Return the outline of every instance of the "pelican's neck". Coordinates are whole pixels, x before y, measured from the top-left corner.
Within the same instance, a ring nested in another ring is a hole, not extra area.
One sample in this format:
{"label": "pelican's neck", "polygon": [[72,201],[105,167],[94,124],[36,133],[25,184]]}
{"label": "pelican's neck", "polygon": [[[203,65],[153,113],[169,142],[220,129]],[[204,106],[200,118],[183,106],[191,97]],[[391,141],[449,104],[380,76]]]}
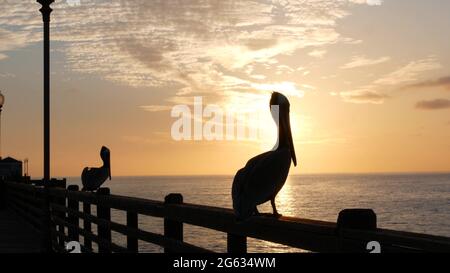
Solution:
{"label": "pelican's neck", "polygon": [[278,127],[278,141],[277,141],[279,149],[280,148],[284,148],[289,146],[288,142],[287,129],[288,128],[284,128],[283,123],[279,123],[281,124]]}
{"label": "pelican's neck", "polygon": [[110,168],[110,161],[108,160],[103,160],[103,166],[101,167],[106,168]]}
{"label": "pelican's neck", "polygon": [[278,121],[277,124],[277,128],[278,132],[277,139],[276,143],[272,150],[276,150],[281,149],[287,147],[289,147],[289,145],[287,133],[287,127],[286,129],[282,122]]}

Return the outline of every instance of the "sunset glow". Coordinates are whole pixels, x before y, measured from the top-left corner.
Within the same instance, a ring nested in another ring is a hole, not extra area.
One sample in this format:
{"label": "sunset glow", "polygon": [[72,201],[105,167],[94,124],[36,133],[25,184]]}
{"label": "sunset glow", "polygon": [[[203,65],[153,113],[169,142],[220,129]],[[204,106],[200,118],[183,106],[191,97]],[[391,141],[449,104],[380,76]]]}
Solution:
{"label": "sunset glow", "polygon": [[[272,90],[282,93],[290,99],[292,131],[299,165],[290,173],[435,172],[450,171],[450,30],[450,1],[390,0],[376,0],[214,1],[83,0],[77,1],[56,1],[53,7],[51,38],[52,172],[52,176],[80,176],[83,166],[98,165],[98,148],[105,144],[110,148],[113,176],[132,175],[233,174],[251,157],[273,147],[276,141],[276,128],[269,111],[269,101]],[[2,157],[11,156],[21,160],[28,158],[32,177],[42,177],[42,28],[36,0],[8,1],[8,9],[3,5],[0,15],[0,88],[6,99],[2,114]],[[170,116],[175,105],[193,106],[195,97],[201,97],[204,105],[216,105],[226,113],[262,113],[261,120],[244,120],[246,127],[257,126],[262,135],[255,140],[177,141],[171,137],[171,128],[176,119]],[[280,203],[290,198],[284,189]]]}

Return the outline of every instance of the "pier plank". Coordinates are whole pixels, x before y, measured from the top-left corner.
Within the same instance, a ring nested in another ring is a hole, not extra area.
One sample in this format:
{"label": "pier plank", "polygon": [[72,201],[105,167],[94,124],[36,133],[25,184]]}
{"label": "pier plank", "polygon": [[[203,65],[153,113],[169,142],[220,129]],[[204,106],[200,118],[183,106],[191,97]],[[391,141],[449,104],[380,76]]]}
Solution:
{"label": "pier plank", "polygon": [[7,209],[2,209],[0,212],[0,253],[33,253],[42,252],[41,244],[42,240],[41,235],[27,223],[20,218],[13,212]]}

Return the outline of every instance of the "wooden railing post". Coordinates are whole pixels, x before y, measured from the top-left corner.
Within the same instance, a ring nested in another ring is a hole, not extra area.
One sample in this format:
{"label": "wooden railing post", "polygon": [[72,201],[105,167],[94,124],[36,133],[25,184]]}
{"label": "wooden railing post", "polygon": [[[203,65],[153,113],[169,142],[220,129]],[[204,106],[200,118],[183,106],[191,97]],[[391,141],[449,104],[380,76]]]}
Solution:
{"label": "wooden railing post", "polygon": [[[88,220],[84,219],[83,222],[83,226],[84,230],[86,233],[90,233],[92,232],[91,227],[91,222]],[[90,203],[84,202],[83,203],[83,213],[89,215],[91,215],[91,207]],[[85,236],[84,237],[84,247],[89,250],[92,250],[92,243],[91,239]]]}
{"label": "wooden railing post", "polygon": [[377,228],[377,219],[376,215],[373,210],[369,209],[345,209],[340,212],[338,218],[336,228],[339,238],[338,252],[367,252],[366,245],[369,241],[365,242],[354,242],[350,240],[346,240],[344,233],[344,229],[369,230],[373,230]]}
{"label": "wooden railing post", "polygon": [[41,224],[42,226],[42,243],[43,251],[47,253],[49,253],[53,252],[52,237],[51,231],[52,227],[51,214],[50,209],[48,187],[43,187],[41,193],[42,202],[41,203],[41,207],[43,211]]}
{"label": "wooden railing post", "polygon": [[[102,201],[100,197],[98,200],[97,207],[97,217],[101,220],[103,220],[109,222],[111,221],[111,209],[108,207],[102,205]],[[98,227],[98,234],[99,240],[104,241],[111,243],[111,230],[109,226],[103,224],[99,224]],[[99,197],[103,196],[107,196],[111,193],[109,188],[101,188],[97,190],[97,195],[98,193]],[[111,250],[110,246],[104,246],[104,245],[100,243],[98,247],[99,251],[99,253],[109,253],[112,251]]]}
{"label": "wooden railing post", "polygon": [[[138,214],[135,212],[127,211],[127,226],[128,228],[137,229],[138,227]],[[127,247],[128,251],[136,253],[138,252],[138,239],[132,236],[128,235],[127,236]]]}
{"label": "wooden railing post", "polygon": [[[58,225],[58,230],[60,234],[58,237],[58,241],[59,247],[64,249],[65,247],[65,239],[63,235],[61,234],[65,234],[65,227],[63,224],[59,224],[61,225]],[[66,198],[64,197],[56,197],[55,200],[57,204],[63,207],[66,207]],[[62,219],[66,219],[66,213],[64,212],[55,212],[57,213],[54,213]],[[55,179],[52,179],[53,182],[55,186],[53,187],[58,187],[60,186]]]}
{"label": "wooden railing post", "polygon": [[[55,179],[52,179],[48,181],[43,180],[34,182],[37,185],[44,186],[46,190],[46,206],[48,206],[48,220],[46,220],[48,224],[48,229],[52,228],[52,225],[55,225],[54,230],[58,231],[61,235],[50,236],[51,240],[58,244],[60,249],[61,248],[65,249],[64,238],[61,234],[65,234],[65,226],[61,224],[57,224],[53,223],[52,218],[52,212],[56,216],[62,219],[66,219],[66,213],[62,212],[56,212],[50,209],[50,203],[54,203],[66,208],[66,197],[51,197],[49,194],[49,189],[54,188],[59,188],[66,189],[66,179],[59,180]],[[53,245],[52,248],[53,251]],[[51,230],[50,233],[51,235]]]}
{"label": "wooden railing post", "polygon": [[247,238],[246,236],[242,236],[229,233],[227,233],[227,252],[229,253],[238,254],[242,254],[247,253]]}
{"label": "wooden railing post", "polygon": [[[78,215],[74,215],[73,213],[69,212],[68,215],[68,222],[74,227],[68,227],[68,236],[70,241],[74,241],[79,242],[79,219]],[[79,212],[79,202],[76,200],[72,199],[68,197],[68,202],[67,200],[69,210]],[[79,190],[79,186],[77,185],[71,185],[66,189],[69,191],[77,191]]]}
{"label": "wooden railing post", "polygon": [[[164,233],[165,237],[174,239],[179,241],[183,241],[183,223],[181,222],[176,221],[168,219],[167,215],[165,215],[164,222]],[[165,198],[165,205],[180,204],[184,203],[183,202],[183,196],[180,194],[173,193],[168,195]],[[169,253],[173,251],[166,247],[164,250],[165,253]]]}
{"label": "wooden railing post", "polygon": [[59,244],[60,248],[64,248],[64,238],[56,234],[52,234],[52,230],[59,231],[64,233],[64,225],[56,225],[52,220],[52,213],[57,216],[63,219],[65,218],[65,213],[59,212],[54,212],[50,207],[50,203],[55,203],[65,207],[65,198],[59,198],[50,196],[49,190],[52,188],[66,188],[66,179],[61,180],[51,179],[50,181],[38,180],[33,182],[35,187],[43,187],[42,195],[44,215],[42,220],[43,230],[43,243],[44,251],[49,252],[54,252],[55,250],[52,243]]}

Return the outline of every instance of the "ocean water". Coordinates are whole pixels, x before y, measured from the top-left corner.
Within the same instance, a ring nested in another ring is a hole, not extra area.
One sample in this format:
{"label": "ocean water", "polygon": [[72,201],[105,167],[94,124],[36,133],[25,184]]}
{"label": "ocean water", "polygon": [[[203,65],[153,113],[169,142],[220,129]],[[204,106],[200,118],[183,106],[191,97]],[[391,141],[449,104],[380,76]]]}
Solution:
{"label": "ocean water", "polygon": [[[377,215],[379,227],[397,230],[424,233],[450,237],[450,174],[398,174],[334,175],[294,175],[289,177],[285,185],[276,198],[277,207],[281,215],[329,221],[336,221],[339,211],[346,208],[372,208]],[[115,177],[104,185],[110,188],[112,194],[138,197],[156,200],[163,200],[168,193],[183,193],[184,202],[222,207],[231,208],[231,194],[232,176],[179,176],[177,177]],[[185,225],[184,237],[187,242],[219,252],[226,252],[226,234],[203,228]],[[253,239],[248,239],[248,252],[297,252],[301,250]],[[139,225],[142,229],[159,233],[163,233],[163,220],[157,218],[140,216]],[[139,241],[140,252],[162,252],[160,247]],[[125,213],[113,210],[112,215],[113,220],[120,223],[125,223],[126,217]],[[113,233],[113,241],[124,246],[127,238],[117,233]],[[259,206],[260,212],[271,212],[270,202]],[[68,184],[80,184],[80,178],[68,178]]]}

